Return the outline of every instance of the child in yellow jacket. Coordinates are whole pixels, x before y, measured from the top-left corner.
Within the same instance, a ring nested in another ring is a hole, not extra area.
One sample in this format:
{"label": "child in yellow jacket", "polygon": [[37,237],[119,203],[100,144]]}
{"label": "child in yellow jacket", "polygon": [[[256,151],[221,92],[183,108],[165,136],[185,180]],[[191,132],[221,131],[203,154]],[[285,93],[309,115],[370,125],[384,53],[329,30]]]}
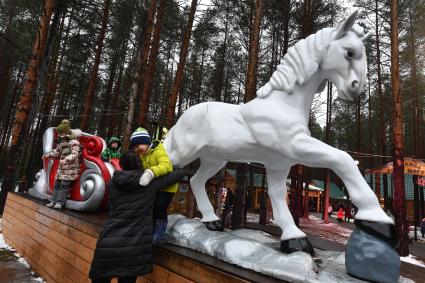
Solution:
{"label": "child in yellow jacket", "polygon": [[[173,166],[161,141],[157,140],[152,141],[150,136],[146,129],[142,128],[138,128],[133,133],[130,139],[131,146],[140,156],[143,167],[146,169],[140,180],[140,185],[145,186],[149,184],[152,179],[165,175],[168,173],[173,171]],[[154,206],[154,244],[162,241],[167,225],[167,210],[172,201],[174,195],[178,189],[178,184],[174,184],[161,190],[157,195]]]}

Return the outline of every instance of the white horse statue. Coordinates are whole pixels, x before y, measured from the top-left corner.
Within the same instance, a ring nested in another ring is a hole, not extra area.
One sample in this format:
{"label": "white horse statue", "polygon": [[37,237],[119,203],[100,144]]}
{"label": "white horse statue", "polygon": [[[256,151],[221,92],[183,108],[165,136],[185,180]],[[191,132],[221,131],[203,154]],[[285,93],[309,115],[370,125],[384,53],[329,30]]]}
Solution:
{"label": "white horse statue", "polygon": [[300,41],[289,49],[269,81],[257,91],[257,98],[243,105],[234,105],[216,102],[201,103],[187,109],[171,129],[165,139],[164,144],[172,162],[178,167],[182,167],[199,158],[201,165],[190,181],[202,219],[210,230],[222,230],[222,226],[207,196],[205,189],[205,182],[230,161],[243,162],[255,162],[264,164],[267,173],[268,191],[272,206],[274,219],[282,231],[281,240],[281,249],[285,252],[300,250],[305,251],[313,255],[314,251],[305,234],[295,224],[285,199],[286,187],[285,182],[291,166],[301,164],[310,167],[320,167],[332,169],[343,180],[352,201],[358,208],[355,219],[377,222],[387,225],[393,225],[393,220],[387,216],[381,208],[375,195],[362,176],[350,155],[311,137],[308,127],[310,109],[315,94],[323,90],[328,80],[333,82],[337,88],[339,97],[346,100],[353,100],[361,94],[365,82],[367,61],[363,41],[370,35],[363,26],[355,23],[357,12],[356,11],[336,28],[326,28]]}

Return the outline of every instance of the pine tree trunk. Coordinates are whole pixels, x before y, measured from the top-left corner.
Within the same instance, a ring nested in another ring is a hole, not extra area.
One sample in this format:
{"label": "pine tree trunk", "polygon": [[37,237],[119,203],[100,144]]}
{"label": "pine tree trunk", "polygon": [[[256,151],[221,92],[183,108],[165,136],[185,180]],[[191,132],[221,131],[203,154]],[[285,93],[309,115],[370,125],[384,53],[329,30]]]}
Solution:
{"label": "pine tree trunk", "polygon": [[245,204],[246,186],[247,188],[246,179],[246,165],[239,163],[236,172],[236,185],[234,198],[233,205],[232,218],[231,229],[233,230],[242,228],[244,219]]}
{"label": "pine tree trunk", "polygon": [[[118,100],[120,93],[122,79],[124,68],[124,64],[125,60],[122,61],[118,74],[118,77],[115,84],[112,96],[110,106],[109,104],[108,112],[112,109],[117,109],[118,104]],[[110,136],[116,135],[115,129],[117,126],[117,122],[116,124],[117,117],[113,117],[112,115],[109,115],[105,117],[105,126],[106,124],[108,129],[107,133],[107,137],[112,137]]]}
{"label": "pine tree trunk", "polygon": [[80,126],[81,130],[87,131],[88,129],[92,107],[93,99],[97,81],[98,71],[99,66],[101,58],[102,49],[103,49],[104,40],[107,28],[108,19],[109,15],[110,3],[111,0],[105,0],[104,4],[103,13],[101,24],[101,28],[99,33],[96,51],[94,64],[91,71],[90,78],[87,91],[85,95],[84,104],[84,108],[82,120]]}
{"label": "pine tree trunk", "polygon": [[4,149],[8,147],[8,143],[12,129],[12,120],[15,114],[16,110],[16,106],[18,102],[19,97],[18,96],[18,90],[20,86],[20,84],[22,80],[22,75],[24,64],[20,64],[17,74],[14,89],[12,93],[11,98],[7,106],[7,110],[8,109],[6,118],[4,122],[5,127],[2,127],[0,147],[0,153],[2,153]]}
{"label": "pine tree trunk", "polygon": [[6,96],[8,87],[10,80],[11,71],[12,67],[11,57],[8,51],[12,49],[11,42],[6,41],[6,38],[9,38],[10,31],[12,30],[12,23],[15,18],[16,14],[16,1],[8,1],[5,5],[9,7],[8,16],[6,22],[4,33],[4,37],[0,37],[0,111],[2,110],[2,106]]}
{"label": "pine tree trunk", "polygon": [[283,0],[285,1],[284,5],[283,16],[283,50],[282,55],[285,55],[287,52],[289,44],[289,36],[290,38],[289,31],[289,22],[290,14],[291,0]]}
{"label": "pine tree trunk", "polygon": [[168,0],[161,0],[158,13],[153,36],[152,45],[152,49],[149,55],[149,64],[144,76],[144,82],[141,102],[141,106],[139,118],[139,125],[146,127],[147,117],[149,112],[150,100],[150,94],[152,89],[156,66],[159,49],[160,45],[160,38],[163,21],[163,17],[165,12]]}
{"label": "pine tree trunk", "polygon": [[195,14],[197,5],[197,0],[192,0],[190,9],[189,14],[187,26],[186,25],[182,46],[180,51],[179,62],[177,68],[176,75],[169,99],[166,113],[167,125],[169,128],[174,124],[175,114],[175,109],[178,96],[181,89],[183,79],[184,71],[188,50],[192,29]]}
{"label": "pine tree trunk", "polygon": [[[57,86],[58,73],[57,68],[57,64],[60,42],[65,20],[66,9],[63,5],[63,3],[59,3],[55,8],[54,16],[50,28],[46,48],[46,58],[52,57],[51,60],[43,60],[43,66],[40,71],[38,88],[41,93],[43,87],[42,82],[45,82],[46,86],[46,90],[43,96],[39,110],[34,116],[41,112],[36,119],[37,123],[33,133],[32,132],[27,150],[32,153],[27,154],[27,162],[30,164],[25,166],[25,176],[30,179],[35,174],[34,169],[35,164],[40,165],[39,159],[40,160],[42,152],[39,150],[42,145],[41,143],[43,134],[46,127]],[[59,25],[59,32],[55,31]],[[33,107],[32,112],[35,111]],[[60,23],[58,22],[61,17]],[[62,55],[60,61],[63,57]]]}
{"label": "pine tree trunk", "polygon": [[411,74],[413,82],[413,86],[414,108],[413,139],[413,150],[415,158],[421,158],[422,156],[423,139],[422,139],[420,127],[421,123],[421,118],[418,114],[419,107],[420,101],[419,103],[418,81],[417,74],[416,51],[416,47],[414,30],[413,21],[413,15],[410,15],[409,19],[410,27],[409,41],[410,45],[411,54],[412,58],[410,63],[411,67]]}
{"label": "pine tree trunk", "polygon": [[[146,29],[143,35],[142,42],[142,48],[140,49],[138,61],[137,72],[135,79],[137,83],[135,86],[136,87],[135,94],[136,95],[135,100],[136,106],[133,119],[134,124],[140,122],[140,115],[143,115],[142,109],[143,105],[143,92],[145,87],[146,77],[148,74],[148,64],[150,64],[150,60],[152,57],[150,54],[152,53],[151,46],[153,44],[152,33],[154,22],[154,18],[157,8],[157,0],[151,0],[147,15],[146,25]],[[159,10],[158,10],[157,20],[159,16]],[[136,115],[138,116],[136,121]],[[154,65],[156,65],[155,61]]]}
{"label": "pine tree trunk", "polygon": [[311,172],[310,168],[306,167],[305,166],[304,179],[305,184],[304,188],[303,207],[303,213],[302,217],[305,219],[309,219],[309,185],[311,178]]}
{"label": "pine tree trunk", "polygon": [[102,116],[100,117],[101,121],[102,122],[98,124],[97,131],[98,129],[101,136],[105,136],[106,135],[109,124],[106,124],[107,116],[111,115],[110,110],[110,106],[112,98],[113,88],[113,86],[115,79],[119,58],[117,52],[114,52],[114,56],[111,63],[109,73],[109,77],[104,97],[102,98],[104,99],[103,104]]}
{"label": "pine tree trunk", "polygon": [[[383,95],[382,86],[381,61],[381,56],[379,36],[379,15],[378,13],[379,9],[378,4],[378,0],[375,0],[375,39],[376,43],[377,75],[377,86],[379,110],[379,121],[380,125],[379,130],[379,142],[381,150],[381,155],[384,156],[386,155],[386,145],[385,130],[384,107],[385,103]],[[388,201],[388,182],[386,177],[383,181],[384,191],[384,207],[386,210],[389,206]],[[381,160],[382,165],[386,163],[387,161],[386,157],[382,157]]]}
{"label": "pine tree trunk", "polygon": [[[323,205],[322,218],[327,225],[329,222],[329,218],[328,209],[330,205],[331,205],[329,201],[330,193],[331,171],[329,169],[325,169],[324,191],[323,198]],[[332,116],[332,83],[328,81],[327,90],[327,103],[326,122],[325,143],[329,144],[331,126]]]}
{"label": "pine tree trunk", "polygon": [[393,101],[393,118],[394,122],[393,129],[393,161],[394,167],[393,172],[394,194],[394,200],[393,204],[396,223],[396,231],[399,242],[398,252],[402,256],[406,256],[409,254],[408,241],[408,234],[409,229],[406,216],[405,197],[404,170],[404,159],[403,128],[402,98],[400,90],[399,63],[398,13],[398,0],[391,0],[391,28],[390,32],[391,36],[391,81]]}
{"label": "pine tree trunk", "polygon": [[124,132],[123,145],[123,149],[128,149],[130,145],[130,139],[132,132],[132,128],[134,111],[136,102],[135,99],[136,99],[137,83],[138,82],[134,81],[131,88],[131,91],[128,104],[128,112],[127,119]]}
{"label": "pine tree trunk", "polygon": [[142,45],[138,53],[138,57],[136,71],[133,81],[131,85],[131,89],[129,101],[129,105],[127,115],[127,119],[124,131],[123,144],[123,148],[128,148],[129,144],[129,140],[132,132],[135,115],[136,106],[138,101],[141,102],[140,96],[144,70],[146,66],[151,42],[153,19],[157,6],[157,0],[152,0],[149,7],[147,17],[146,25],[146,29],[144,33],[142,38],[142,42],[138,43]]}
{"label": "pine tree trunk", "polygon": [[[379,114],[379,121],[380,125],[379,130],[379,142],[381,149],[381,155],[384,156],[386,155],[386,148],[385,131],[384,108],[384,103],[382,88],[381,62],[380,49],[379,33],[379,29],[378,0],[375,0],[375,36],[376,48],[377,70],[377,90],[378,94]],[[386,158],[383,157],[381,161],[384,165],[386,162]]]}
{"label": "pine tree trunk", "polygon": [[361,134],[362,136],[361,129],[361,97],[359,97],[357,98],[356,109],[356,130],[357,134],[356,143],[356,150],[357,152],[361,152]]}
{"label": "pine tree trunk", "polygon": [[15,182],[16,158],[19,154],[17,151],[18,149],[18,141],[20,140],[22,131],[25,127],[31,110],[33,91],[35,90],[37,82],[37,72],[40,62],[42,61],[46,44],[50,19],[52,15],[55,4],[55,0],[46,0],[44,3],[43,13],[39,22],[39,27],[36,35],[31,57],[27,72],[26,79],[23,86],[23,90],[19,100],[18,108],[12,133],[12,145],[10,151],[9,162],[6,169],[6,177],[3,182],[1,190],[0,203],[0,215],[3,211],[8,191],[9,192],[13,187]]}
{"label": "pine tree trunk", "polygon": [[221,101],[223,85],[224,74],[227,48],[228,28],[228,24],[229,18],[228,20],[229,15],[228,11],[228,7],[226,5],[226,17],[224,31],[223,47],[221,51],[219,71],[219,74],[217,82],[218,84],[217,86],[216,101]]}
{"label": "pine tree trunk", "polygon": [[305,38],[311,34],[312,34],[312,29],[311,22],[312,12],[311,14],[312,8],[312,6],[314,1],[310,0],[304,0],[303,3],[303,17],[302,34],[302,38]]}
{"label": "pine tree trunk", "polygon": [[258,59],[260,35],[261,23],[262,18],[263,0],[255,0],[255,6],[254,17],[251,21],[251,27],[249,47],[249,53],[248,55],[249,59],[248,64],[247,77],[245,85],[245,103],[250,101],[250,100],[254,99],[256,91],[257,73]]}
{"label": "pine tree trunk", "polygon": [[201,61],[199,74],[199,78],[197,94],[197,103],[200,103],[201,101],[202,86],[203,82],[204,65],[205,55],[205,48],[202,49],[201,57]]}
{"label": "pine tree trunk", "polygon": [[[372,154],[373,152],[373,141],[372,122],[372,113],[371,92],[370,74],[369,67],[369,63],[368,66],[367,76],[368,80],[368,124],[369,144],[369,154]],[[373,168],[373,159],[371,158],[369,158],[369,168]]]}

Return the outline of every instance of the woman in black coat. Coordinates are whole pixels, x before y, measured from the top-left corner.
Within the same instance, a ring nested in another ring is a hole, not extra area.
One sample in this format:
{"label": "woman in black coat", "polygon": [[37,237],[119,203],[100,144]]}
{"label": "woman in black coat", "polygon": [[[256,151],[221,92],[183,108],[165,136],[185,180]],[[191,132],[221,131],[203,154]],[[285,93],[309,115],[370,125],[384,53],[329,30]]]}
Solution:
{"label": "woman in black coat", "polygon": [[139,156],[133,150],[123,154],[120,160],[120,164],[123,170],[115,172],[109,184],[109,195],[110,213],[105,225],[98,238],[89,276],[93,283],[110,282],[111,278],[118,277],[119,283],[126,283],[135,282],[138,275],[144,275],[151,272],[153,268],[152,259],[153,224],[153,206],[157,192],[163,188],[181,181],[184,175],[182,170],[176,170],[164,176],[155,179],[148,185],[144,187],[139,185],[139,180],[143,173],[141,168]]}

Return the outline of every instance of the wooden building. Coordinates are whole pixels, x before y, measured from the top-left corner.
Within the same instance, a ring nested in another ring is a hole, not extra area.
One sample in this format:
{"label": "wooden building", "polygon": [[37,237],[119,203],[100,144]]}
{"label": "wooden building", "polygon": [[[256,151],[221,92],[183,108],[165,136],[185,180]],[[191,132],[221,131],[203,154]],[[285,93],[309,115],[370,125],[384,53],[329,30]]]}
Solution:
{"label": "wooden building", "polygon": [[[417,215],[417,220],[425,217],[425,162],[418,160],[409,158],[405,158],[404,164],[405,190],[405,202],[407,215],[409,222],[413,224],[415,219],[415,211]],[[389,205],[391,206],[393,195],[392,179],[393,163],[391,162],[375,168],[366,170],[365,173],[365,179],[368,183],[379,199],[382,207],[384,207],[385,200],[387,199]],[[416,195],[416,204],[417,206],[415,210],[415,193]],[[385,184],[385,178],[386,180],[387,189],[384,188]],[[384,191],[388,193],[385,195]]]}

